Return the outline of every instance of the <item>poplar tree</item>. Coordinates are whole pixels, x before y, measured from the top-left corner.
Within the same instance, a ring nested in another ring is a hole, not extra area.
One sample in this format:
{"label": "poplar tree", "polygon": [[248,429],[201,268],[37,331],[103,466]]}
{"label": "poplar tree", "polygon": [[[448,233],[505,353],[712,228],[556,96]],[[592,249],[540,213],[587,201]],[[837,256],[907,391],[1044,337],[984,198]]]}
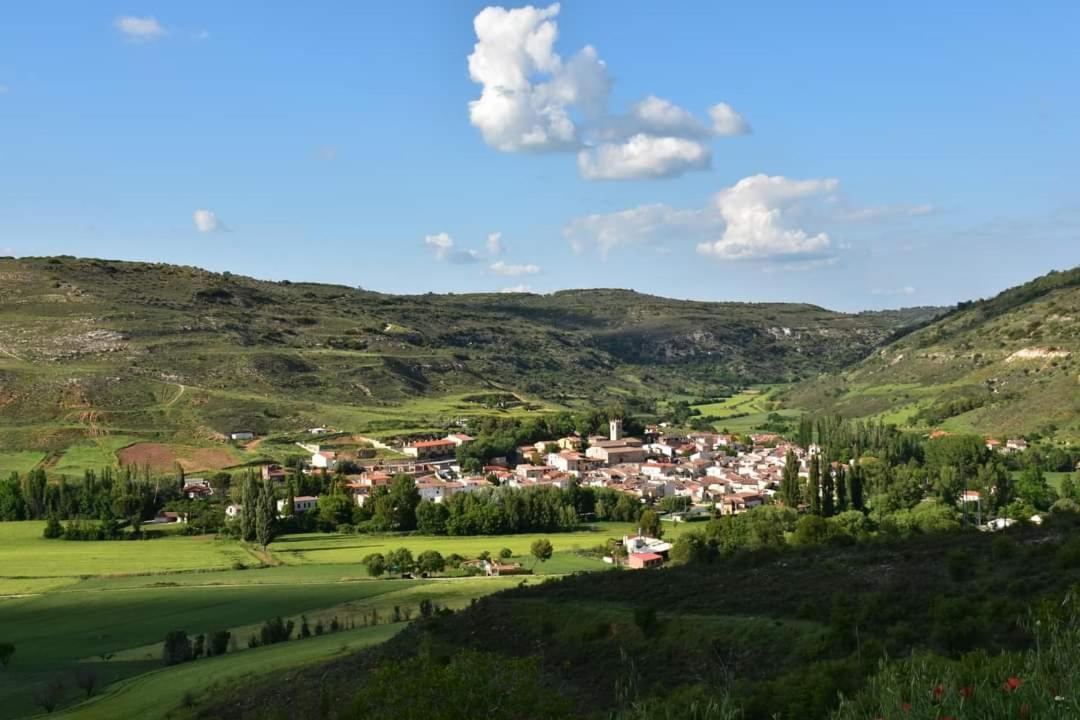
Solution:
{"label": "poplar tree", "polygon": [[820,465],[821,470],[822,514],[825,517],[832,517],[835,513],[835,495],[834,482],[831,467],[831,463],[824,461]]}
{"label": "poplar tree", "polygon": [[838,513],[845,512],[848,508],[848,491],[845,467],[842,462],[837,465],[835,480],[835,485],[837,508]]}
{"label": "poplar tree", "polygon": [[785,459],[785,465],[782,472],[780,491],[781,498],[785,505],[791,508],[797,508],[800,499],[799,476],[799,461],[793,450],[789,450]]}
{"label": "poplar tree", "polygon": [[275,499],[273,489],[269,480],[264,480],[261,487],[258,491],[258,501],[256,505],[256,514],[255,533],[257,541],[265,550],[273,537],[274,523]]}
{"label": "poplar tree", "polygon": [[259,499],[258,487],[253,473],[249,470],[245,477],[242,487],[240,520],[241,538],[246,541],[252,541],[255,537],[255,531],[258,499]]}
{"label": "poplar tree", "polygon": [[809,513],[816,515],[822,515],[820,487],[820,467],[819,458],[816,454],[810,457],[808,477],[808,485],[807,489],[808,495]]}
{"label": "poplar tree", "polygon": [[849,504],[851,509],[863,511],[863,481],[861,468],[857,465],[857,457],[851,469],[849,481]]}

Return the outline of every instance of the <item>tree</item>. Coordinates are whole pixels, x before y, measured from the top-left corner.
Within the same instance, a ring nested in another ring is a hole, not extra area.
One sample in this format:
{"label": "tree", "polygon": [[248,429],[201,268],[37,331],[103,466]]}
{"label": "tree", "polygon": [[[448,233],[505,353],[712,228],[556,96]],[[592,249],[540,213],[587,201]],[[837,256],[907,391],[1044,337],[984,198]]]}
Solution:
{"label": "tree", "polygon": [[940,500],[949,505],[956,505],[959,500],[964,489],[964,482],[957,468],[953,466],[946,465],[938,468],[936,478],[933,484],[935,492]]}
{"label": "tree", "polygon": [[54,677],[36,688],[33,693],[33,700],[36,705],[40,707],[48,713],[52,713],[60,702],[63,696],[65,687],[62,679],[58,677]]}
{"label": "tree", "polygon": [[499,554],[500,559],[508,559],[513,556],[513,551],[509,548],[503,547],[505,548],[500,549]]}
{"label": "tree", "polygon": [[382,575],[386,572],[387,566],[386,558],[380,553],[373,553],[364,557],[361,562],[372,577],[378,577]]}
{"label": "tree", "polygon": [[218,630],[210,635],[208,647],[208,655],[216,656],[226,654],[231,636],[231,633],[227,630]]}
{"label": "tree", "polygon": [[426,535],[446,535],[448,512],[446,505],[428,501],[423,501],[415,509],[417,531]]}
{"label": "tree", "polygon": [[256,527],[258,488],[253,472],[248,471],[241,487],[240,532],[241,540],[250,541],[256,539]]}
{"label": "tree", "polygon": [[86,667],[80,667],[76,673],[76,685],[84,691],[86,698],[90,698],[98,684],[99,678],[98,673],[94,669]]}
{"label": "tree", "polygon": [[834,515],[836,511],[835,502],[835,492],[834,481],[832,473],[831,463],[825,461],[820,462],[821,478],[821,503],[822,515],[825,517],[830,517]]}
{"label": "tree", "polygon": [[651,509],[647,509],[641,513],[638,523],[642,534],[648,537],[660,538],[662,532],[659,517],[656,512]]}
{"label": "tree", "polygon": [[265,550],[274,536],[276,503],[273,488],[269,479],[266,479],[258,493],[258,500],[256,508],[255,536],[257,541]]}
{"label": "tree", "polygon": [[1035,507],[1040,510],[1047,510],[1057,499],[1057,494],[1049,485],[1041,468],[1037,466],[1030,466],[1021,471],[1015,483],[1015,494]]}
{"label": "tree", "polygon": [[994,509],[1002,509],[1009,505],[1013,499],[1013,484],[1010,473],[1005,469],[998,458],[993,458],[977,468],[975,479],[976,485],[983,496]]}
{"label": "tree", "polygon": [[0,645],[0,667],[5,668],[6,669],[10,663],[16,649],[14,644],[7,642],[2,642]]}
{"label": "tree", "polygon": [[1061,497],[1075,502],[1080,502],[1080,488],[1071,475],[1066,475],[1061,484]]}
{"label": "tree", "polygon": [[841,462],[836,466],[835,479],[836,511],[838,514],[846,512],[848,508],[849,500],[848,488],[845,467]]}
{"label": "tree", "polygon": [[444,571],[446,566],[446,562],[442,555],[436,550],[427,550],[419,554],[417,558],[417,566],[421,572],[428,573],[440,573]]}
{"label": "tree", "polygon": [[809,512],[813,515],[822,515],[820,479],[820,462],[817,454],[810,457],[808,476],[807,489]]}
{"label": "tree", "polygon": [[531,553],[534,558],[541,563],[545,562],[551,558],[553,553],[553,547],[550,541],[543,538],[541,538],[534,541],[531,546]]}
{"label": "tree", "polygon": [[47,539],[53,539],[60,538],[63,534],[63,527],[58,517],[54,514],[50,514],[43,532],[43,537]]}
{"label": "tree", "polygon": [[163,655],[166,665],[173,665],[185,662],[192,659],[192,649],[191,642],[185,630],[174,630],[168,632],[164,642]]}
{"label": "tree", "polygon": [[411,552],[407,547],[400,547],[387,554],[386,561],[388,567],[391,572],[395,572],[403,576],[412,571],[415,565],[415,561]]}
{"label": "tree", "polygon": [[27,519],[27,509],[22,487],[17,473],[12,473],[8,479],[0,482],[0,521],[14,521]]}
{"label": "tree", "polygon": [[864,508],[864,501],[862,471],[858,464],[858,458],[856,458],[851,470],[850,477],[848,482],[849,496],[849,507],[854,510],[862,511]]}
{"label": "tree", "polygon": [[799,476],[799,461],[793,450],[788,450],[785,460],[785,464],[782,473],[779,493],[781,501],[788,507],[797,508],[800,501]]}

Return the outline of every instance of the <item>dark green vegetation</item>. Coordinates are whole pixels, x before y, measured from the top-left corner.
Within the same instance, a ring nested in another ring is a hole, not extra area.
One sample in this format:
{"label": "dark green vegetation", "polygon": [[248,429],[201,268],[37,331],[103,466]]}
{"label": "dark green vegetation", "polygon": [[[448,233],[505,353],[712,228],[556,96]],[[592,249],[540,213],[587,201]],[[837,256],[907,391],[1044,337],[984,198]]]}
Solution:
{"label": "dark green vegetation", "polygon": [[[691,564],[659,571],[601,573],[579,576],[488,596],[462,612],[417,623],[383,647],[292,674],[287,684],[277,676],[236,691],[202,709],[201,717],[234,718],[386,717],[370,704],[371,696],[391,698],[414,686],[410,678],[435,672],[426,663],[443,664],[450,675],[470,664],[485,666],[484,657],[531,659],[535,682],[567,704],[542,706],[553,717],[687,717],[690,701],[725,697],[748,718],[828,718],[841,692],[854,697],[877,671],[881,657],[899,658],[917,651],[952,659],[974,650],[1022,650],[1034,642],[1028,614],[1030,604],[1061,597],[1080,580],[1076,519],[1064,514],[1042,528],[1020,528],[998,535],[973,532],[916,536],[903,542],[875,541],[850,546],[746,552],[708,564]],[[447,693],[443,718],[454,718],[454,693]],[[719,706],[699,717],[728,718]],[[664,714],[663,707],[675,704],[684,714]]]}
{"label": "dark green vegetation", "polygon": [[1080,394],[1076,385],[1080,359],[1080,267],[1063,272],[1055,272],[1003,292],[991,299],[966,303],[915,332],[904,335],[848,370],[798,384],[781,397],[786,407],[833,411],[848,417],[878,416],[890,422],[919,429],[937,427],[958,432],[975,432],[1000,438],[1037,435],[1076,440],[1080,435]]}
{"label": "dark green vegetation", "polygon": [[[702,397],[724,384],[791,380],[841,368],[863,357],[888,335],[934,314],[932,309],[847,315],[807,305],[686,302],[616,290],[565,291],[551,295],[388,295],[340,286],[264,281],[179,266],[64,258],[0,259],[0,466],[0,470],[25,470],[46,455],[75,445],[91,457],[73,459],[70,464],[100,468],[118,447],[156,438],[196,448],[233,430],[288,431],[323,423],[363,432],[439,427],[458,417],[590,404],[602,399],[655,398],[675,390]],[[186,447],[150,447],[129,462],[152,462],[168,450],[187,461],[188,467],[239,464],[244,457],[205,457]]]}

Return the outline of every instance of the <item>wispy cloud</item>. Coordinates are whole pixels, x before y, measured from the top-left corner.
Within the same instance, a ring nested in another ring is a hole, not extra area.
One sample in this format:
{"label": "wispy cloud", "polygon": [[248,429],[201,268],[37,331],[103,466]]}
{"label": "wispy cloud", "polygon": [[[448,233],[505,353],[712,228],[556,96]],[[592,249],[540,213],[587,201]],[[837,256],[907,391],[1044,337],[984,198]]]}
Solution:
{"label": "wispy cloud", "polygon": [[152,16],[143,17],[129,16],[122,16],[115,19],[114,26],[129,41],[142,43],[156,40],[164,36],[168,31]]}
{"label": "wispy cloud", "polygon": [[489,254],[493,256],[501,255],[504,250],[504,247],[502,241],[502,232],[492,232],[487,236],[486,243],[486,247]]}
{"label": "wispy cloud", "polygon": [[519,293],[534,293],[533,289],[528,284],[519,284],[519,285],[503,288],[499,292],[504,294]]}
{"label": "wispy cloud", "polygon": [[456,247],[453,238],[446,232],[428,235],[424,239],[425,246],[432,250],[436,260],[457,264],[468,264],[479,262],[481,257],[478,251],[470,249],[460,249]]}
{"label": "wispy cloud", "polygon": [[875,288],[871,290],[871,295],[878,296],[910,296],[916,293],[916,289],[914,286],[908,285],[897,288]]}
{"label": "wispy cloud", "polygon": [[532,264],[509,264],[501,260],[491,264],[489,269],[496,274],[513,277],[516,276],[537,274],[542,270],[538,265]]}

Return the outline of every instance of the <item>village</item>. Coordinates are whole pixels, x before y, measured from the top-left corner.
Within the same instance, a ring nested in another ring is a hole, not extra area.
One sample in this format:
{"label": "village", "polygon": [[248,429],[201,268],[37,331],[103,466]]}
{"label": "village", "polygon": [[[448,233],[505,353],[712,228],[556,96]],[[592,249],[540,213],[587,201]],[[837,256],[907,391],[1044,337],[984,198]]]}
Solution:
{"label": "village", "polygon": [[[811,459],[821,451],[814,443],[805,449],[775,433],[740,435],[711,432],[689,432],[662,424],[646,425],[640,437],[626,435],[622,419],[610,419],[605,435],[551,437],[515,449],[512,457],[494,457],[477,472],[466,472],[457,458],[458,450],[475,440],[462,432],[389,443],[372,438],[351,436],[369,451],[328,450],[313,441],[295,443],[308,454],[296,469],[307,475],[339,476],[340,490],[361,508],[378,488],[388,486],[395,477],[406,475],[414,480],[421,502],[443,503],[456,494],[488,490],[497,486],[521,489],[547,486],[565,490],[574,482],[582,487],[603,488],[627,495],[636,502],[656,509],[665,523],[704,521],[716,516],[738,515],[772,501],[780,490],[782,474],[789,452],[798,459],[799,476],[804,482],[809,476]],[[653,567],[666,561],[672,545],[659,538],[640,534],[624,536],[620,547],[604,561],[634,569]],[[1022,438],[1005,440],[987,439],[986,449],[1004,454],[1022,452],[1028,446]],[[277,463],[261,465],[261,477],[283,486],[290,470]],[[182,491],[190,498],[206,498],[213,492],[208,481],[190,478]],[[318,496],[303,495],[292,498],[292,513],[299,515],[318,507]],[[959,502],[981,512],[979,492],[965,490]],[[493,563],[484,568],[489,574],[512,574],[514,568]],[[1012,522],[999,518],[982,529],[1000,530]],[[226,506],[226,517],[235,519],[242,509],[236,503]],[[370,458],[370,447],[392,453],[393,457]],[[310,428],[310,435],[334,435],[325,427]],[[276,500],[279,514],[288,513],[285,499]],[[250,440],[250,432],[233,433],[237,440]],[[581,517],[583,524],[594,518]]]}

